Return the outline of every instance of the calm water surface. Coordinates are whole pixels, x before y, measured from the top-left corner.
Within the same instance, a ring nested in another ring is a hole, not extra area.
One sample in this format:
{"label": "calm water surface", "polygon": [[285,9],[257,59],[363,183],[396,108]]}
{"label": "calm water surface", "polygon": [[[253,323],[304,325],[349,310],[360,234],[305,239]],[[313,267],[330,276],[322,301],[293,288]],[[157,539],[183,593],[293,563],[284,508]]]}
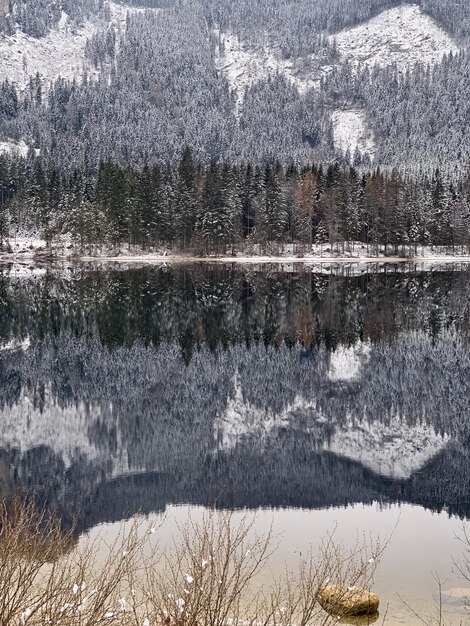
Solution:
{"label": "calm water surface", "polygon": [[[337,524],[339,537],[352,546],[359,531],[392,539],[378,573],[376,588],[389,608],[387,624],[415,624],[397,596],[401,595],[423,614],[433,611],[434,571],[440,573],[445,589],[466,586],[452,571],[452,557],[459,558],[461,549],[455,536],[470,515],[470,271],[448,265],[439,271],[419,272],[412,268],[351,266],[335,273],[314,273],[300,267],[239,268],[203,265],[188,267],[148,267],[135,269],[45,268],[34,275],[14,276],[5,267],[0,270],[0,488],[5,498],[17,489],[78,521],[78,533],[115,533],[121,522],[137,512],[168,515],[160,539],[171,538],[176,522],[215,504],[217,508],[256,510],[259,532],[272,525],[283,538],[271,566],[275,570],[304,552]],[[448,600],[449,625],[467,620],[461,604]]]}

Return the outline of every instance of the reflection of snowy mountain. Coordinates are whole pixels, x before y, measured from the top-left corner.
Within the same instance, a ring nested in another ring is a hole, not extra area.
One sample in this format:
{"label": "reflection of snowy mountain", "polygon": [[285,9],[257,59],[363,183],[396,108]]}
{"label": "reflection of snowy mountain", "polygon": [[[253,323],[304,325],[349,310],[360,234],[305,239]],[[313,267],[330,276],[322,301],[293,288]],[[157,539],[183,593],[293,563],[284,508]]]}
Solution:
{"label": "reflection of snowy mountain", "polygon": [[371,347],[369,343],[356,342],[356,345],[348,347],[342,346],[338,346],[336,350],[331,354],[330,362],[329,375],[330,380],[335,381],[353,381],[359,379],[364,362],[368,361]]}
{"label": "reflection of snowy mountain", "polygon": [[244,401],[240,380],[237,375],[234,380],[234,396],[227,399],[227,406],[214,422],[214,438],[218,449],[230,450],[247,441],[260,447],[265,447],[269,438],[278,430],[283,429],[297,428],[295,417],[299,415],[306,417],[315,412],[315,408],[300,396],[296,396],[293,402],[278,412],[268,409],[263,411],[258,407]]}
{"label": "reflection of snowy mountain", "polygon": [[[163,509],[168,502],[216,503],[228,507],[338,507],[353,502],[418,502],[432,509],[470,515],[469,386],[470,354],[465,336],[468,278],[461,275],[414,277],[390,275],[347,279],[283,275],[216,278],[145,271],[112,275],[86,274],[84,278],[42,276],[32,281],[4,279],[4,309],[0,355],[0,491],[16,487],[34,494],[62,510],[79,514],[83,526],[105,519],[120,519],[136,510]],[[373,303],[378,292],[388,305],[365,305],[364,289]],[[436,297],[445,299],[445,305],[436,310]],[[142,292],[147,306],[142,316]]]}
{"label": "reflection of snowy mountain", "polygon": [[[372,346],[341,348],[336,356],[322,349],[307,360],[300,349],[252,347],[235,346],[228,351],[212,353],[203,348],[186,366],[176,345],[162,344],[158,350],[138,344],[110,352],[94,339],[78,341],[65,335],[45,343],[6,353],[1,361],[4,394],[0,417],[0,461],[12,470],[11,480],[5,480],[2,489],[16,486],[47,498],[50,503],[83,516],[83,526],[106,519],[119,519],[143,507],[147,511],[164,508],[166,502],[217,503],[221,506],[288,506],[321,507],[373,500],[421,502],[433,508],[462,506],[461,485],[466,483],[469,465],[457,431],[466,425],[447,421],[453,438],[444,435],[434,423],[431,398],[425,407],[417,388],[407,411],[415,418],[397,417],[395,408],[385,405],[390,402],[388,377],[382,375],[383,349]],[[423,337],[414,337],[416,353],[418,344],[427,355],[416,362],[427,363],[427,389],[432,388],[431,355],[442,354],[446,339],[433,346]],[[386,350],[385,364],[401,358],[400,341]],[[467,399],[462,394],[454,411],[460,414]],[[402,343],[408,355],[411,337],[405,336]],[[448,485],[461,474],[454,493]],[[464,351],[455,356],[465,369]],[[403,405],[399,392],[393,399]]]}
{"label": "reflection of snowy mountain", "polygon": [[93,424],[102,420],[102,410],[98,407],[88,409],[83,403],[73,406],[59,406],[48,388],[39,404],[24,394],[12,407],[4,407],[0,412],[0,448],[19,451],[22,456],[33,450],[39,448],[46,448],[52,451],[56,458],[60,459],[65,469],[69,469],[75,463],[83,458],[88,462],[106,467],[109,475],[120,475],[130,473],[126,446],[117,438],[111,455],[104,453],[95,442],[90,430]]}
{"label": "reflection of snowy mountain", "polygon": [[[313,453],[327,451],[357,462],[380,475],[407,480],[442,450],[450,440],[447,436],[437,433],[433,427],[424,423],[409,425],[398,417],[385,422],[378,419],[372,422],[350,418],[337,420],[323,413],[314,399],[306,399],[299,395],[279,411],[269,408],[263,409],[245,400],[239,375],[233,378],[233,388],[223,408],[213,422],[213,435],[212,454],[232,452],[240,446],[265,452],[280,444],[278,440],[280,432],[294,432],[308,437]],[[0,412],[0,447],[6,450],[17,450],[22,456],[36,448],[49,448],[67,469],[83,457],[89,463],[100,466],[108,477],[166,469],[160,463],[160,456],[146,446],[130,454],[128,442],[112,415],[112,406],[107,406],[105,411],[100,407],[88,407],[83,403],[61,406],[48,388],[38,403],[25,394],[11,406],[5,406]],[[352,367],[349,359],[343,360],[349,349],[341,348],[340,362],[349,366],[341,374],[349,380],[359,378],[360,370]],[[103,446],[96,438],[96,433],[100,430],[111,435],[112,441]],[[158,447],[158,431],[147,433],[148,440]],[[356,354],[359,350],[357,346],[352,349]],[[331,380],[331,366],[328,374]]]}
{"label": "reflection of snowy mountain", "polygon": [[[238,376],[235,380],[235,396],[228,399],[227,407],[214,423],[214,436],[219,449],[232,450],[243,444],[266,449],[269,439],[275,437],[281,429],[299,430],[310,435],[314,434],[317,445],[314,452],[325,450],[357,462],[378,474],[399,479],[408,479],[443,449],[450,439],[436,432],[432,426],[424,424],[409,425],[398,417],[385,424],[379,419],[374,422],[358,421],[351,419],[338,423],[319,413],[314,402],[307,401],[298,396],[278,414],[270,410],[263,410],[244,401]],[[349,380],[358,378],[361,370],[350,360],[351,352],[357,353],[358,348],[350,349],[341,348],[334,368],[336,380],[340,375]]]}
{"label": "reflection of snowy mountain", "polygon": [[74,459],[83,454],[88,460],[95,460],[100,453],[91,442],[87,432],[87,413],[83,405],[62,407],[56,403],[48,392],[40,406],[34,403],[27,395],[23,395],[13,406],[4,407],[0,414],[1,431],[0,436],[0,447],[7,449],[18,449],[23,455],[32,449],[44,446],[50,448],[64,463],[65,467],[70,467]]}
{"label": "reflection of snowy mountain", "polygon": [[356,461],[375,472],[382,475],[400,479],[408,479],[441,451],[449,441],[448,437],[439,434],[430,426],[424,424],[409,426],[398,418],[387,424],[349,421],[346,427],[339,427],[335,432],[327,447],[329,451]]}

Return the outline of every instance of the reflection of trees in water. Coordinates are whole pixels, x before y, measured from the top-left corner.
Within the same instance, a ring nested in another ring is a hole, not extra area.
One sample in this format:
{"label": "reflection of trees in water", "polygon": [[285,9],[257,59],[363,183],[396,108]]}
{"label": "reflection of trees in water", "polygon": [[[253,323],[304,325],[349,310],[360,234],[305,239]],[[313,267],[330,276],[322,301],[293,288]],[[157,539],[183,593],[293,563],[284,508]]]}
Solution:
{"label": "reflection of trees in water", "polygon": [[[22,489],[30,488],[40,502],[46,497],[49,505],[66,513],[78,515],[78,529],[82,530],[103,522],[118,521],[138,512],[146,513],[164,510],[166,505],[184,503],[211,505],[224,508],[292,507],[305,508],[323,508],[331,506],[345,506],[358,502],[366,504],[378,502],[385,506],[391,503],[400,502],[419,504],[434,511],[446,510],[451,514],[470,517],[469,499],[470,461],[468,450],[457,445],[445,450],[414,476],[406,480],[398,480],[378,475],[358,463],[330,453],[311,451],[306,442],[289,442],[285,449],[277,447],[259,454],[255,449],[243,449],[206,458],[196,473],[181,471],[174,475],[151,472],[105,480],[93,465],[88,465],[86,460],[73,466],[62,479],[67,481],[67,492],[64,498],[57,499],[52,486],[38,496],[34,475],[24,476],[18,467]],[[294,459],[286,455],[293,452],[298,456]]]}
{"label": "reflection of trees in water", "polygon": [[229,270],[221,266],[202,265],[189,268],[148,268],[125,271],[98,271],[72,270],[66,278],[50,273],[34,281],[17,281],[4,277],[0,279],[0,332],[4,340],[28,336],[36,339],[67,329],[80,338],[96,326],[102,342],[108,346],[131,345],[137,338],[157,345],[163,340],[178,340],[187,359],[201,344],[224,347],[241,341],[278,345],[282,342],[292,345],[300,340],[307,348],[323,343],[332,349],[339,343],[353,344],[358,338],[376,342],[405,330],[422,330],[435,336],[444,328],[455,324],[467,337],[469,329],[470,283],[467,272],[402,273],[390,268],[386,272],[351,276],[329,276],[303,272],[285,273],[272,270]]}
{"label": "reflection of trees in water", "polygon": [[[295,274],[230,273],[220,269],[201,268],[197,272],[146,270],[76,275],[70,282],[49,276],[34,283],[3,283],[2,329],[8,338],[31,336],[31,348],[0,353],[2,392],[0,404],[5,414],[27,395],[38,412],[47,412],[52,404],[74,410],[96,455],[90,457],[78,448],[67,465],[60,451],[60,437],[67,441],[67,427],[51,442],[21,450],[3,437],[5,466],[13,467],[11,482],[53,506],[79,514],[81,527],[125,516],[137,510],[161,510],[167,502],[217,503],[221,506],[295,506],[318,507],[376,500],[418,502],[434,510],[446,506],[455,513],[469,515],[470,460],[468,456],[470,401],[468,390],[470,356],[466,342],[469,277],[453,272],[424,275],[374,275],[351,279]],[[453,441],[410,478],[400,480],[382,477],[358,463],[321,449],[342,422],[364,419],[374,424],[386,424],[398,416],[409,425],[424,421]],[[249,428],[230,448],[218,448],[213,425],[236,395],[235,380],[240,386],[243,404],[257,419],[286,412],[287,417],[268,431],[262,442]],[[331,348],[342,342],[354,345],[358,338],[372,340],[367,357],[361,357],[358,377],[338,381],[330,378]],[[127,472],[141,474],[122,477]]]}

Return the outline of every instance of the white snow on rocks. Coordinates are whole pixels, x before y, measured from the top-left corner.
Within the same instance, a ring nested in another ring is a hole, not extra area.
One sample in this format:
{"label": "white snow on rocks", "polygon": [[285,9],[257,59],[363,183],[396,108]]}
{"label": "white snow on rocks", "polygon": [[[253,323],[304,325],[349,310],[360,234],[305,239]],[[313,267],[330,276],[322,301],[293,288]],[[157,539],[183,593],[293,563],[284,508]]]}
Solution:
{"label": "white snow on rocks", "polygon": [[111,22],[117,30],[117,46],[119,47],[122,35],[126,30],[126,23],[128,14],[133,15],[145,13],[146,11],[150,11],[153,13],[160,13],[163,9],[160,8],[138,7],[122,4],[115,2],[109,2],[110,13],[111,17]]}
{"label": "white snow on rocks", "polygon": [[[90,79],[97,76],[98,72],[87,60],[85,56],[86,41],[99,32],[107,28],[109,24],[99,20],[87,21],[80,29],[70,23],[68,16],[63,12],[57,27],[52,29],[47,35],[41,38],[35,38],[26,34],[19,29],[11,36],[0,38],[0,82],[7,79],[12,82],[22,91],[28,88],[30,77],[39,73],[46,85],[60,77],[71,80],[81,78],[86,70]],[[125,28],[126,16],[128,12],[133,13],[141,12],[145,9],[125,6],[114,2],[109,2],[111,21],[118,29],[118,43],[119,41],[119,31]]]}
{"label": "white snow on rocks", "polygon": [[[418,63],[433,64],[440,62],[445,54],[458,52],[458,47],[451,37],[428,16],[423,13],[418,5],[407,4],[383,12],[365,23],[330,36],[330,42],[335,41],[342,60],[350,62],[355,66],[386,66],[395,64],[402,72]],[[266,42],[255,48],[247,45],[233,34],[217,32],[220,44],[216,52],[216,68],[227,77],[231,90],[236,94],[236,113],[238,117],[243,104],[246,89],[277,74],[281,74],[303,94],[313,88],[318,88],[321,76],[331,72],[332,66],[323,66],[313,75],[300,74],[296,67],[296,59],[285,60],[273,46]],[[368,154],[372,161],[376,156],[376,147],[373,134],[368,127],[365,111],[355,108],[346,110],[337,110],[332,113],[334,143],[337,150],[344,154],[349,151],[352,159],[356,149],[363,155]]]}
{"label": "white snow on rocks", "polygon": [[[449,35],[443,30],[428,16],[424,14],[419,6],[410,4],[387,10],[368,21],[353,28],[344,30],[330,37],[330,41],[335,40],[338,51],[343,60],[351,63],[355,67],[367,66],[372,67],[376,65],[383,67],[395,64],[400,71],[405,71],[417,64],[435,64],[441,62],[444,55],[458,52],[458,47]],[[362,155],[368,154],[373,161],[376,155],[376,148],[372,132],[368,127],[365,112],[359,109],[335,110],[332,115],[334,144],[337,150],[344,154],[349,150],[352,159],[357,148]]]}
{"label": "white snow on rocks", "polygon": [[21,156],[26,157],[28,153],[29,147],[24,141],[17,142],[9,141],[0,141],[0,154],[12,154]]}
{"label": "white snow on rocks", "polygon": [[26,338],[22,340],[14,339],[2,344],[0,342],[0,353],[7,353],[14,352],[18,350],[22,350],[25,351],[29,348],[30,344],[30,338]]}
{"label": "white snow on rocks", "polygon": [[65,12],[57,27],[51,30],[46,36],[37,39],[26,34],[18,29],[14,35],[0,39],[0,82],[7,79],[12,82],[21,90],[25,90],[28,86],[30,77],[38,73],[47,84],[60,76],[67,79],[79,78],[88,66],[85,62],[85,52],[86,40],[99,31],[100,25],[88,22],[80,29],[71,26]]}
{"label": "white snow on rocks", "polygon": [[[396,63],[399,69],[405,70],[416,63],[431,64],[440,62],[445,54],[458,52],[458,45],[431,18],[423,13],[418,5],[409,4],[384,11],[367,22],[330,36],[330,42],[335,41],[340,56],[354,65],[385,66]],[[215,31],[220,41],[216,53],[216,66],[226,77],[237,98],[236,104],[238,114],[243,103],[246,88],[280,73],[302,93],[319,86],[321,76],[330,72],[333,67],[324,65],[313,75],[301,74],[296,68],[296,59],[285,60],[274,46],[266,41],[256,47],[248,46],[233,34]],[[334,112],[336,141],[353,153],[357,146],[361,152],[374,155],[375,147],[372,136],[367,130],[364,113],[356,110]],[[349,134],[342,132],[346,126]]]}
{"label": "white snow on rocks", "polygon": [[377,65],[384,67],[395,63],[400,70],[405,71],[417,63],[426,64],[434,64],[440,62],[445,54],[458,53],[458,48],[453,39],[428,16],[424,14],[419,6],[414,4],[409,4],[387,10],[363,24],[342,31],[331,37],[336,43],[337,48],[343,59],[348,61],[355,65],[365,65],[370,67]]}
{"label": "white snow on rocks", "polygon": [[373,161],[376,153],[376,147],[372,132],[368,126],[365,111],[358,109],[353,109],[349,110],[337,110],[332,113],[333,137],[335,148],[340,152],[345,154],[349,151],[352,160],[357,149],[362,155],[368,154]]}
{"label": "white snow on rocks", "polygon": [[216,57],[216,68],[225,75],[232,91],[236,93],[236,110],[238,115],[244,99],[246,89],[261,81],[267,80],[271,77],[281,74],[303,94],[320,83],[317,77],[307,78],[302,78],[296,70],[292,61],[283,59],[267,42],[255,49],[247,46],[235,35],[228,33],[217,33],[220,41]]}

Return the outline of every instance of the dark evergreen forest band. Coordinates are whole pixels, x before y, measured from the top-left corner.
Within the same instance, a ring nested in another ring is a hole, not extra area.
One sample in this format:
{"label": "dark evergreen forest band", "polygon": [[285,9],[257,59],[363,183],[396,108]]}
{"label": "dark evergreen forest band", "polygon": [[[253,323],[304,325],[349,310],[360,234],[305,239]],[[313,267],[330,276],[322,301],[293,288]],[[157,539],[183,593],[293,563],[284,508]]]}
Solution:
{"label": "dark evergreen forest band", "polygon": [[3,243],[16,233],[36,232],[52,244],[65,235],[70,235],[76,250],[84,250],[88,246],[115,246],[125,243],[146,249],[158,247],[180,252],[203,254],[234,254],[241,250],[265,254],[280,254],[290,245],[293,252],[301,255],[311,250],[313,244],[323,244],[322,250],[340,252],[361,244],[369,256],[381,251],[393,255],[417,252],[419,246],[443,246],[455,254],[468,251],[470,244],[470,177],[464,177],[456,184],[446,182],[437,169],[432,177],[409,178],[395,171],[376,170],[362,174],[354,167],[335,164],[298,168],[294,165],[268,164],[264,167],[213,162],[208,165],[195,162],[188,147],[177,166],[157,164],[138,169],[108,161],[102,163],[97,172],[76,169],[69,177],[52,167],[45,168],[40,157],[26,159],[0,156],[0,239]]}

